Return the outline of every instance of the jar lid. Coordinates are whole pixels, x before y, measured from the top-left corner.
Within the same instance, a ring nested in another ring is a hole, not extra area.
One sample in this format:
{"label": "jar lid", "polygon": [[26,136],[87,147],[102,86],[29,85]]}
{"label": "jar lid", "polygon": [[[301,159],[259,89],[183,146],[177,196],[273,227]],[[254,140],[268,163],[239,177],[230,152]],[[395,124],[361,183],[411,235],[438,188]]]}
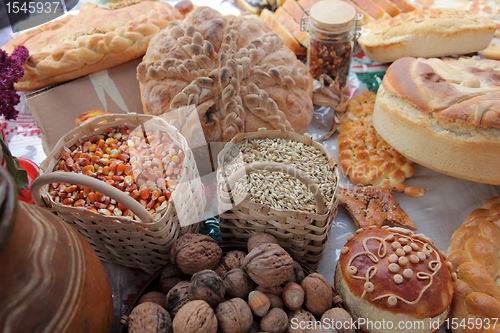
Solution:
{"label": "jar lid", "polygon": [[325,26],[329,27],[333,27],[346,24],[354,20],[356,16],[356,11],[354,7],[348,3],[343,1],[335,0],[325,0],[316,3],[312,7],[310,11],[310,15],[313,20],[319,24]]}

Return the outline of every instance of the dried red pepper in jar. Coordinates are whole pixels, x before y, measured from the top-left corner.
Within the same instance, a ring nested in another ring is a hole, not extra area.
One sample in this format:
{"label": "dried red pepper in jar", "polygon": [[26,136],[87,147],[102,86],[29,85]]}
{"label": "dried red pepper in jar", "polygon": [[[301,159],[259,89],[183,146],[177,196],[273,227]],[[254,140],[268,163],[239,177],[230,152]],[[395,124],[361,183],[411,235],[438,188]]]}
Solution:
{"label": "dried red pepper in jar", "polygon": [[[310,37],[308,52],[308,62],[310,73],[314,78],[319,80],[320,75],[324,74],[328,75],[339,83],[340,88],[345,87],[350,70],[354,39],[356,35],[357,27],[357,22],[362,18],[356,15],[356,11],[354,7],[346,2],[335,0],[325,0],[314,4],[310,11],[309,20],[307,27]],[[303,30],[305,24],[303,20],[302,24]]]}

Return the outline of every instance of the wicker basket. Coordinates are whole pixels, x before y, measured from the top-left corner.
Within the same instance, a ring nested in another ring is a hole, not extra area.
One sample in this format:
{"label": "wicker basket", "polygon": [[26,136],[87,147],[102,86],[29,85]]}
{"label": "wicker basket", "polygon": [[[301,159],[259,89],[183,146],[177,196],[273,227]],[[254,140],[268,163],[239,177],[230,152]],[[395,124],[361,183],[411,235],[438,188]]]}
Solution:
{"label": "wicker basket", "polygon": [[[102,260],[132,267],[140,268],[149,273],[153,273],[169,261],[169,250],[177,238],[184,233],[197,232],[202,219],[206,201],[203,185],[200,180],[194,159],[185,139],[175,128],[159,117],[131,113],[124,115],[107,115],[98,117],[74,129],[61,139],[47,158],[41,165],[41,174],[32,185],[32,194],[36,204],[47,208],[77,229],[89,242]],[[99,180],[84,175],[71,172],[52,172],[66,146],[70,147],[81,138],[85,139],[95,134],[103,133],[104,128],[122,126],[133,128],[141,126],[143,130],[160,130],[170,136],[173,142],[185,152],[181,177],[175,190],[170,197],[170,204],[160,217],[153,221],[152,215],[138,202],[118,189]],[[83,185],[110,197],[131,210],[141,221],[128,218],[98,214],[83,208],[63,205],[54,201],[47,191],[49,183],[65,183]]]}
{"label": "wicker basket", "polygon": [[[277,238],[281,246],[287,250],[294,258],[316,268],[326,250],[327,242],[338,207],[338,195],[337,197],[339,175],[336,161],[323,146],[313,140],[310,135],[302,135],[282,130],[270,130],[261,129],[255,133],[248,133],[236,136],[220,153],[218,157],[219,168],[217,174],[217,186],[220,217],[220,234],[223,240],[246,240],[256,233],[265,232],[272,234]],[[334,174],[335,182],[333,199],[325,205],[322,194],[311,179],[306,174],[291,166],[274,162],[258,162],[247,164],[227,177],[224,176],[222,167],[227,156],[231,156],[233,147],[243,141],[261,138],[282,138],[310,145],[322,151],[328,159],[329,166]],[[276,209],[267,205],[250,201],[249,196],[243,197],[231,190],[237,180],[249,172],[258,170],[279,171],[285,172],[302,181],[315,196],[317,207],[316,214],[295,210],[286,210]]]}

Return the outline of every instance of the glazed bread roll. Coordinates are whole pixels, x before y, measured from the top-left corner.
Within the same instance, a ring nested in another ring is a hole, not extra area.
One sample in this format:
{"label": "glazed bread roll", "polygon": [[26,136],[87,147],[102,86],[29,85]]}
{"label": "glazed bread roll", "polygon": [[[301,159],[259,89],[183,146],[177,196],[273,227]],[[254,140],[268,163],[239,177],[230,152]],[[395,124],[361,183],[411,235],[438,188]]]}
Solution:
{"label": "glazed bread roll", "polygon": [[438,57],[471,53],[486,49],[493,38],[496,28],[496,23],[491,19],[484,16],[474,15],[466,10],[453,9],[417,9],[411,12],[400,14],[389,20],[377,21],[372,22],[362,27],[358,42],[364,52],[371,60],[381,62],[392,62],[402,57]]}
{"label": "glazed bread roll", "polygon": [[500,62],[477,57],[454,59],[419,59],[407,57],[399,59],[389,67],[377,94],[373,117],[373,121],[375,128],[382,138],[399,152],[411,160],[434,170],[456,177],[483,183],[500,185],[500,79]]}
{"label": "glazed bread roll", "polygon": [[453,291],[452,279],[448,263],[434,246],[432,241],[426,237],[402,228],[373,228],[359,229],[356,234],[348,237],[348,241],[342,249],[335,273],[335,287],[338,294],[342,297],[344,306],[358,323],[363,332],[379,333],[396,332],[433,332],[439,330],[447,315],[452,301]]}
{"label": "glazed bread roll", "polygon": [[[453,332],[458,333],[467,332],[464,327],[468,326],[476,332],[500,332],[500,259],[499,255],[500,245],[500,196],[492,198],[484,203],[482,207],[473,211],[459,228],[453,233],[447,253],[449,259],[453,266],[453,272],[457,273],[457,278],[454,282],[455,291],[450,316],[457,323],[464,322],[468,325],[450,325]],[[469,323],[470,317],[473,324]]]}

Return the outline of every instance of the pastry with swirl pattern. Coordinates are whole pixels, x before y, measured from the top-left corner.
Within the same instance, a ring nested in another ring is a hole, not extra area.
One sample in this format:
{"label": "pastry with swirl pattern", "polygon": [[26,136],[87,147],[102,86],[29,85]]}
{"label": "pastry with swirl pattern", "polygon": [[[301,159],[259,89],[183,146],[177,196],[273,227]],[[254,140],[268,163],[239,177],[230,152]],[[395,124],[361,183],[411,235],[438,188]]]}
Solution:
{"label": "pastry with swirl pattern", "polygon": [[[364,332],[437,332],[448,315],[453,295],[452,276],[450,272],[451,264],[447,262],[443,254],[438,251],[431,240],[422,234],[416,234],[404,228],[372,227],[358,230],[355,235],[348,236],[348,241],[342,249],[335,275],[335,288],[344,301],[345,306],[355,320],[363,318],[360,322],[360,329]],[[402,322],[404,327],[399,326]]]}
{"label": "pastry with swirl pattern", "polygon": [[398,192],[402,192],[412,197],[420,197],[424,195],[425,189],[416,188],[402,184],[406,179],[412,177],[416,171],[412,162],[407,159],[386,142],[377,132],[374,127],[372,118],[377,94],[367,91],[359,94],[348,102],[347,110],[352,117],[347,122],[339,124],[338,129],[339,157],[340,167],[343,173],[349,176],[351,181],[357,185],[374,185],[389,188]]}

